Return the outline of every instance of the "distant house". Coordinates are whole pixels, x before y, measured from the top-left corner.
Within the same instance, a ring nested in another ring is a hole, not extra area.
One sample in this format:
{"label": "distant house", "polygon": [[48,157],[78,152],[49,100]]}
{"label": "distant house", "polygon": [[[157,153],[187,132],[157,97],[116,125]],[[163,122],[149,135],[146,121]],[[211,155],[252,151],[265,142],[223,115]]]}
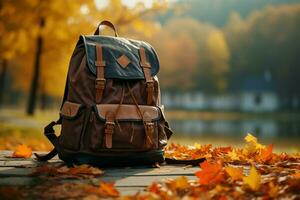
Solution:
{"label": "distant house", "polygon": [[162,102],[166,107],[171,108],[175,108],[205,110],[217,110],[228,111],[233,110],[249,112],[267,112],[276,111],[279,107],[279,99],[277,95],[274,91],[270,82],[260,79],[256,79],[252,78],[244,81],[244,84],[241,84],[238,89],[232,92],[224,94],[216,95],[211,95],[205,94],[201,92],[195,92],[173,93],[163,92],[162,98]]}
{"label": "distant house", "polygon": [[273,90],[273,86],[270,81],[266,81],[265,79],[255,79],[251,78],[253,79],[247,79],[244,83],[241,88],[240,97],[240,108],[242,111],[263,112],[276,111],[279,107],[279,99],[277,95]]}

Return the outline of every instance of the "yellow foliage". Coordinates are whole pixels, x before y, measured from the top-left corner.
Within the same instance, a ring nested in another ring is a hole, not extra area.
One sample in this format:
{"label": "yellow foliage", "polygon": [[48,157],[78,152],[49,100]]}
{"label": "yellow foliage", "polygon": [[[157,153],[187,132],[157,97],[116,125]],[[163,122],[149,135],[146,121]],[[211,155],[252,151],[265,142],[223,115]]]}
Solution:
{"label": "yellow foliage", "polygon": [[225,167],[225,170],[228,175],[234,180],[241,180],[243,177],[243,168],[241,167],[235,167],[227,166],[229,167]]}
{"label": "yellow foliage", "polygon": [[[12,60],[10,66],[15,69],[10,70],[14,79],[15,87],[24,91],[28,91],[33,72],[33,68],[36,52],[37,37],[40,35],[43,41],[42,51],[41,66],[40,91],[52,96],[61,96],[63,92],[69,60],[76,43],[81,34],[92,34],[100,21],[106,19],[115,23],[121,35],[131,29],[150,35],[156,25],[149,19],[145,19],[144,16],[166,9],[167,1],[162,1],[154,0],[152,5],[146,7],[143,1],[132,7],[125,6],[121,0],[110,0],[107,6],[98,9],[94,0],[68,0],[64,1],[58,0],[45,0],[41,1],[37,0],[18,0],[3,2],[3,8],[0,14],[0,29],[1,33],[0,44],[0,59]],[[40,28],[39,24],[41,18],[45,18],[45,26]]]}
{"label": "yellow foliage", "polygon": [[243,148],[243,153],[246,155],[253,154],[251,153],[256,153],[258,149],[259,150],[264,149],[265,147],[265,146],[259,143],[258,144],[257,138],[252,135],[253,134],[248,133],[246,137],[245,138],[246,144],[244,150]]}
{"label": "yellow foliage", "polygon": [[256,191],[260,188],[261,182],[261,176],[259,172],[258,172],[254,166],[251,166],[249,175],[245,177],[243,177],[243,180],[244,184],[248,185],[252,190]]}
{"label": "yellow foliage", "polygon": [[239,156],[234,148],[232,151],[228,153],[228,157],[229,156],[231,160],[240,160]]}

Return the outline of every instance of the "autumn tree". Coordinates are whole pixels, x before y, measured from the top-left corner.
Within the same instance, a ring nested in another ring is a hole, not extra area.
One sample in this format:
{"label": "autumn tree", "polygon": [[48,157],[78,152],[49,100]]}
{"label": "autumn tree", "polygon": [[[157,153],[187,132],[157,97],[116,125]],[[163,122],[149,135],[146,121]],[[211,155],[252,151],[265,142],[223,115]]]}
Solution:
{"label": "autumn tree", "polygon": [[[11,63],[14,57],[28,50],[28,41],[26,40],[27,34],[24,28],[24,23],[20,23],[22,20],[22,16],[17,13],[17,9],[14,7],[13,2],[9,1],[0,1],[0,36],[1,34],[0,41],[0,61],[1,65],[0,80],[0,105],[2,104],[5,92],[5,86],[8,73],[9,70],[8,67]],[[11,16],[15,17],[11,20],[6,20]]]}
{"label": "autumn tree", "polygon": [[[15,62],[19,73],[13,74],[16,81],[16,85],[26,91],[29,86],[30,90],[27,111],[28,114],[33,114],[36,106],[36,102],[38,94],[56,96],[61,96],[63,91],[69,58],[76,42],[81,34],[92,34],[100,20],[107,19],[115,23],[121,33],[126,31],[130,28],[137,30],[137,31],[150,32],[153,26],[151,21],[144,18],[152,13],[165,9],[166,1],[154,1],[151,6],[145,7],[143,3],[139,3],[135,6],[130,8],[124,5],[121,0],[110,0],[107,5],[99,7],[99,2],[91,0],[87,1],[79,0],[74,1],[70,0],[63,1],[57,0],[32,0],[18,1],[16,0],[11,3],[13,7],[19,15],[23,17],[24,25],[29,43],[27,45],[29,50],[22,55],[16,57]],[[30,74],[30,62],[34,62],[32,79],[30,85],[28,85]],[[14,19],[14,15],[7,18],[8,22]]]}
{"label": "autumn tree", "polygon": [[230,55],[226,40],[222,32],[217,28],[190,18],[186,18],[182,19],[175,19],[168,22],[163,28],[151,41],[154,45],[159,53],[161,60],[162,66],[160,77],[161,75],[162,86],[170,90],[174,90],[178,89],[182,90],[198,90],[209,93],[221,92],[226,89],[226,77],[228,69],[228,64]]}
{"label": "autumn tree", "polygon": [[300,81],[298,74],[300,73],[299,69],[300,61],[299,57],[300,45],[299,39],[300,27],[300,5],[286,5],[282,6],[270,6],[260,11],[255,12],[243,21],[236,13],[232,15],[230,20],[224,29],[226,37],[232,52],[231,67],[232,65],[231,75],[234,80],[232,84],[238,85],[242,85],[246,77],[260,77],[270,82],[274,89],[280,96],[285,108],[292,109],[294,102],[300,102],[300,91],[298,85]]}

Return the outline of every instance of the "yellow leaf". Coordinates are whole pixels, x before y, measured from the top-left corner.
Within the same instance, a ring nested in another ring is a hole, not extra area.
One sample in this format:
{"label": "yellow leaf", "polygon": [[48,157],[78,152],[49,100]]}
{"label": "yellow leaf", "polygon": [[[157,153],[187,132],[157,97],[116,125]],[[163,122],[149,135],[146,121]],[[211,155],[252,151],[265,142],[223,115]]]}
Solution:
{"label": "yellow leaf", "polygon": [[252,135],[253,134],[248,133],[246,137],[244,138],[246,142],[246,144],[243,150],[243,153],[247,155],[249,154],[256,153],[258,149],[259,150],[265,148],[265,146],[260,144],[259,142],[258,144],[257,138]]}
{"label": "yellow leaf", "polygon": [[200,144],[196,142],[195,142],[193,146],[198,149],[202,148],[201,147],[201,144]]}
{"label": "yellow leaf", "polygon": [[250,170],[249,176],[245,177],[243,177],[243,180],[244,184],[248,185],[252,190],[257,191],[259,188],[261,184],[261,176],[259,172],[258,172],[254,166],[252,166]]}
{"label": "yellow leaf", "polygon": [[189,187],[188,179],[186,177],[182,176],[175,179],[175,180],[170,183],[173,187],[175,189],[183,189]]}
{"label": "yellow leaf", "polygon": [[236,151],[233,149],[232,151],[227,154],[230,158],[232,160],[240,160],[240,159]]}
{"label": "yellow leaf", "polygon": [[228,175],[234,180],[241,180],[243,176],[243,168],[241,167],[232,167],[228,166],[230,167],[225,167],[225,170]]}
{"label": "yellow leaf", "polygon": [[32,149],[29,147],[23,144],[22,145],[18,145],[16,148],[16,149],[13,153],[12,157],[21,158],[30,158],[32,154]]}

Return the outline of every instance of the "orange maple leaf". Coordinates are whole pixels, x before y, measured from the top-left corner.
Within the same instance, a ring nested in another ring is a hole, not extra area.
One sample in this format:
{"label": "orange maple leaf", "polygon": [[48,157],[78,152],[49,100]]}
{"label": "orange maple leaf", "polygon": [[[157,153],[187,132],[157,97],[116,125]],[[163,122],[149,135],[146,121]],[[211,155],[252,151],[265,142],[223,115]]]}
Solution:
{"label": "orange maple leaf", "polygon": [[30,158],[32,154],[32,149],[29,147],[23,144],[19,145],[18,145],[12,155],[12,157],[17,158]]}
{"label": "orange maple leaf", "polygon": [[119,195],[119,191],[114,187],[114,183],[107,183],[101,182],[99,186],[99,189],[103,191],[107,196],[114,197],[118,197]]}
{"label": "orange maple leaf", "polygon": [[269,146],[261,150],[261,152],[259,156],[259,159],[263,161],[264,162],[266,162],[270,160],[271,158],[272,160],[273,151],[272,153],[273,149],[273,145],[271,144],[269,145],[267,145]]}
{"label": "orange maple leaf", "polygon": [[195,173],[197,174],[195,174],[199,179],[199,183],[202,184],[209,184],[218,183],[224,180],[224,172],[222,168],[222,165],[218,163],[209,163],[206,161],[202,163],[201,162],[200,166],[202,170]]}
{"label": "orange maple leaf", "polygon": [[157,183],[152,183],[150,186],[149,185],[147,190],[150,192],[158,194],[160,193],[160,185]]}
{"label": "orange maple leaf", "polygon": [[229,167],[225,167],[225,170],[228,175],[234,180],[241,180],[243,176],[243,168],[241,167],[235,167],[227,166]]}
{"label": "orange maple leaf", "polygon": [[91,186],[90,185],[86,186],[85,187],[86,192],[91,193],[98,195],[102,197],[119,197],[119,191],[114,187],[114,183],[109,183],[101,182],[99,185],[99,187]]}

